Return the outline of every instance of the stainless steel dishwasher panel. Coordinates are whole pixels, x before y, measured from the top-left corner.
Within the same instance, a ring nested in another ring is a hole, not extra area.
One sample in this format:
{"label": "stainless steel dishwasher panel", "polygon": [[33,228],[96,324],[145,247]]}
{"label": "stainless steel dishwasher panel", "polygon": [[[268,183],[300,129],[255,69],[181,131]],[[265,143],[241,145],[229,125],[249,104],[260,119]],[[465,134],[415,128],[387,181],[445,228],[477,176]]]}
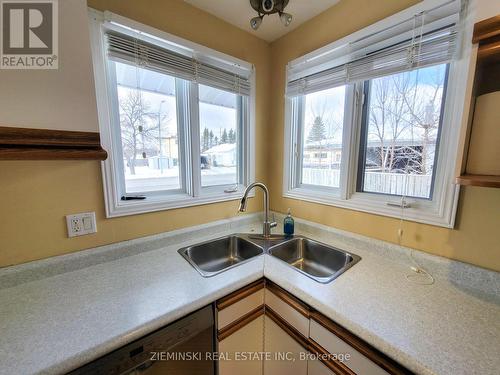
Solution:
{"label": "stainless steel dishwasher panel", "polygon": [[150,375],[215,375],[215,365],[211,357],[214,350],[214,320],[213,305],[209,305],[173,323],[92,362],[76,370],[70,374]]}

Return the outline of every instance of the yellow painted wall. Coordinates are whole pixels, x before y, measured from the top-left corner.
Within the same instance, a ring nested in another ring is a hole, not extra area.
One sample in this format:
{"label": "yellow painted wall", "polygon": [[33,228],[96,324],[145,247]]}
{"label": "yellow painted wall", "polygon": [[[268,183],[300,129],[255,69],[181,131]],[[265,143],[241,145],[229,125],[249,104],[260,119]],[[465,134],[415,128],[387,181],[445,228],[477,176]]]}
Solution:
{"label": "yellow painted wall", "polygon": [[[0,161],[0,267],[58,255],[82,249],[153,234],[235,216],[237,208],[237,201],[110,219],[105,219],[100,163],[95,161]],[[217,18],[199,10],[180,0],[126,0],[106,1],[93,0],[88,2],[91,7],[102,10],[109,10],[214,49],[253,63],[257,71],[256,132],[256,179],[265,180],[266,170],[265,166],[264,133],[268,127],[267,116],[269,112],[269,65],[270,49],[269,44]],[[60,70],[30,73],[6,71],[1,73],[6,77],[30,75],[32,84],[15,85],[14,77],[9,80],[9,102],[0,101],[0,125],[27,126],[26,120],[35,118],[46,127],[71,130],[75,122],[61,121],[60,112],[72,113],[78,117],[77,124],[82,124],[83,129],[98,129],[93,81],[89,85],[87,73],[90,65],[90,48],[78,41],[84,51],[80,57],[73,55],[79,52],[69,47],[70,38],[63,37],[60,47],[61,56]],[[85,0],[71,0],[74,8],[60,7],[61,17],[72,17],[61,24],[60,34],[80,35],[85,41],[88,31]],[[64,215],[88,211],[96,211],[98,233],[71,239],[67,238]],[[79,69],[85,70],[84,82],[79,82],[83,77],[74,71],[71,81],[67,76],[73,62],[79,58],[84,61]],[[46,100],[49,106],[31,105],[29,101],[33,94],[30,90],[44,90],[39,100]],[[257,198],[250,201],[248,212],[261,211],[261,196],[259,192]],[[63,94],[65,108],[58,108],[51,100]],[[82,95],[85,99],[86,111],[81,111]],[[0,82],[0,90],[5,90],[6,80]],[[24,106],[14,106],[11,102],[24,103]],[[93,99],[93,105],[88,108],[87,101]],[[75,16],[75,8],[81,11]]]}
{"label": "yellow painted wall", "polygon": [[[285,64],[291,60],[334,41],[416,3],[416,0],[342,0],[342,1],[271,44],[271,59],[273,63],[272,78],[272,109],[270,122],[272,125],[272,143],[269,148],[271,162],[269,176],[272,209],[283,213],[290,207],[295,216],[341,229],[396,243],[399,220],[381,216],[296,200],[283,198],[282,191],[284,104]],[[494,189],[469,187],[463,188],[460,196],[455,230],[410,222],[404,223],[404,234],[402,245],[496,270],[500,270],[500,245],[498,231],[500,223],[500,189]]]}

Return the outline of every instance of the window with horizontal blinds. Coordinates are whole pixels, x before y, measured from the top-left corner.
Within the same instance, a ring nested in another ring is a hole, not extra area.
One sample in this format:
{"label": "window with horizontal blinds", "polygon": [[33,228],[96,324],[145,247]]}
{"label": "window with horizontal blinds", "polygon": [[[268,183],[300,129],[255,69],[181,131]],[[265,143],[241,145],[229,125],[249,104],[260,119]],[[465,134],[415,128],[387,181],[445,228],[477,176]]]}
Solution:
{"label": "window with horizontal blinds", "polygon": [[446,63],[453,59],[457,51],[458,35],[461,5],[461,0],[451,0],[431,9],[421,12],[406,20],[372,34],[351,42],[317,58],[316,68],[310,61],[292,66],[288,66],[288,80],[285,94],[290,97],[312,93],[334,87],[437,64]]}
{"label": "window with horizontal blinds", "polygon": [[240,95],[250,96],[250,77],[239,75],[205,63],[190,57],[134,37],[129,35],[119,33],[112,31],[107,31],[106,34],[108,57],[113,60],[126,62],[135,64],[145,68],[186,80],[193,81]]}

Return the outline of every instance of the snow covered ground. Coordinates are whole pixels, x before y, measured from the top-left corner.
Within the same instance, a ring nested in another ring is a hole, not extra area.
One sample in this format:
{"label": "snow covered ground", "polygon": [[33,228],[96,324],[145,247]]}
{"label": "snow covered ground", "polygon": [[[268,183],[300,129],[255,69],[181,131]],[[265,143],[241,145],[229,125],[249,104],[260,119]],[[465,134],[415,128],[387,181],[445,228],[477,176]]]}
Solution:
{"label": "snow covered ground", "polygon": [[[125,175],[126,187],[127,193],[149,192],[154,191],[180,188],[179,175],[179,171],[178,167],[163,169],[163,173],[158,169],[153,169],[146,166],[135,168],[135,175],[131,174],[127,167]],[[237,175],[236,166],[232,167],[213,167],[201,170],[202,182],[202,186],[209,186],[231,184],[236,184]]]}
{"label": "snow covered ground", "polygon": [[[408,175],[392,173],[370,172],[366,172],[364,180],[364,191],[398,195],[404,195],[424,198],[428,198],[432,181],[432,175]],[[179,177],[179,171],[177,167],[166,169],[162,172],[145,166],[143,167],[136,167],[136,174],[132,176],[127,168],[125,177],[127,193],[133,193],[148,192],[180,188]],[[237,174],[236,167],[212,167],[208,169],[201,170],[202,180],[202,186],[210,186],[235,184],[237,179]],[[303,182],[309,184],[338,187],[340,182],[340,170],[331,169],[304,168],[302,172]]]}

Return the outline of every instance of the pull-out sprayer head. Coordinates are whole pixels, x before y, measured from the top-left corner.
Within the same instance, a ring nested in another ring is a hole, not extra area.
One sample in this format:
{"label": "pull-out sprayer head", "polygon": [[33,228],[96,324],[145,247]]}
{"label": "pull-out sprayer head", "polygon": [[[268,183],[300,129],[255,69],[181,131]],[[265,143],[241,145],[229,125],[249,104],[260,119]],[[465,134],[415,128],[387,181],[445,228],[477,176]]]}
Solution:
{"label": "pull-out sprayer head", "polygon": [[245,195],[241,200],[239,204],[238,211],[239,212],[245,212],[246,210],[247,202],[247,198]]}

